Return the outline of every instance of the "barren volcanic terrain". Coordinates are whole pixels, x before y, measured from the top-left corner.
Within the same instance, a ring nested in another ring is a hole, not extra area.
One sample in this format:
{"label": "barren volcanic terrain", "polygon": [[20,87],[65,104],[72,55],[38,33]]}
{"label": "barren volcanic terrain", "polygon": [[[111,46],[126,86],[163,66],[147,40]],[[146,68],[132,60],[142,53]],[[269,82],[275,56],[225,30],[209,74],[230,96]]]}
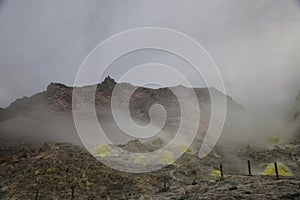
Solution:
{"label": "barren volcanic terrain", "polygon": [[[130,160],[130,155],[112,151],[112,145],[100,144],[93,157],[82,145],[75,128],[72,116],[72,87],[68,87],[62,84],[53,83],[48,86],[47,90],[30,97],[25,97],[14,102],[7,108],[0,110],[0,199],[300,199],[300,140],[296,138],[292,141],[283,143],[277,138],[272,138],[267,146],[261,146],[254,143],[230,143],[232,135],[243,134],[242,127],[236,128],[232,127],[235,121],[239,126],[247,117],[247,113],[243,107],[227,96],[228,111],[224,128],[221,138],[213,150],[209,155],[202,159],[198,158],[198,152],[210,121],[211,112],[210,103],[210,96],[207,88],[194,88],[201,112],[201,119],[196,138],[191,146],[180,148],[185,153],[177,160],[172,160],[172,154],[165,154],[160,160],[167,166],[157,171],[147,173],[133,174],[117,171],[99,162],[95,157],[100,157],[110,162],[116,162],[125,156]],[[95,97],[97,116],[107,135],[118,147],[131,152],[152,152],[164,146],[177,130],[180,122],[180,115],[179,102],[169,88],[153,89],[133,86],[127,83],[117,83],[108,76],[102,83],[98,85]],[[152,105],[159,104],[164,107],[168,115],[165,125],[158,135],[147,140],[138,140],[123,133],[114,122],[110,108],[110,103],[112,92],[116,84],[120,84],[124,95],[130,91],[135,91],[131,97],[129,108],[132,118],[138,123],[149,123],[149,110]],[[132,160],[133,165],[140,165],[146,168],[152,161],[145,157],[140,157]],[[290,121],[297,121],[299,116],[299,104],[295,103]],[[274,161],[277,165],[279,177],[275,176]],[[188,90],[183,86],[175,86],[175,90]],[[248,162],[251,166],[251,177],[249,175]],[[225,95],[213,89],[217,95]],[[247,137],[242,135],[243,139],[247,141]],[[188,122],[184,125],[188,130]]]}

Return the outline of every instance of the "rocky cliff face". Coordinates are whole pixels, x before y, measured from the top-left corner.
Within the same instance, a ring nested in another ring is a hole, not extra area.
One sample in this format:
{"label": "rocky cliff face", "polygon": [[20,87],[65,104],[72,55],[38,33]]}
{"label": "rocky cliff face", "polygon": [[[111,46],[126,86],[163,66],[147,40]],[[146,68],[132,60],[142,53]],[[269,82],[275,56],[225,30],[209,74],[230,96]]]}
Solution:
{"label": "rocky cliff face", "polygon": [[[33,142],[41,143],[46,142],[68,142],[80,144],[80,141],[76,132],[72,117],[72,94],[73,88],[57,83],[51,83],[47,88],[47,90],[29,97],[25,97],[14,102],[7,108],[0,111],[0,132],[3,139],[16,142],[21,140],[22,143]],[[110,109],[112,92],[117,84],[122,88],[122,94],[126,95],[130,91],[136,90],[131,97],[129,107],[131,115],[133,119],[141,122],[148,123],[150,119],[149,116],[149,108],[155,104],[160,104],[166,109],[168,116],[163,132],[171,133],[177,131],[180,120],[180,110],[179,103],[176,97],[169,88],[162,88],[156,89],[137,87],[127,83],[116,83],[112,78],[108,77],[100,84],[98,84],[95,96],[96,110],[99,120],[105,131],[110,133],[109,135],[110,139],[117,143],[125,143],[131,139],[125,134],[121,132],[114,122]],[[199,132],[200,135],[205,133],[210,121],[210,96],[207,88],[195,88],[194,90],[198,99],[201,112],[201,118]],[[227,97],[228,103],[228,121],[231,116],[230,113],[239,112],[245,112],[243,108],[229,97]],[[172,89],[187,90],[182,86],[177,86]],[[219,95],[224,95],[216,90],[213,91]],[[84,86],[85,90],[91,88],[91,86]],[[121,138],[118,134],[122,134]],[[83,92],[82,96],[85,97]]]}

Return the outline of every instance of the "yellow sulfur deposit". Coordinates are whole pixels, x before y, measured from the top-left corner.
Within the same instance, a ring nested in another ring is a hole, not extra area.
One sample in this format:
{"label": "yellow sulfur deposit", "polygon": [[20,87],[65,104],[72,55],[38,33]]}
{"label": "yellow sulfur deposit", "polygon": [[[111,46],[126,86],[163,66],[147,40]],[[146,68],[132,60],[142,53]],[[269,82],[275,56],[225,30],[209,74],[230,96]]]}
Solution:
{"label": "yellow sulfur deposit", "polygon": [[54,169],[52,168],[47,168],[46,171],[48,173],[53,173],[54,171]]}
{"label": "yellow sulfur deposit", "polygon": [[[280,162],[277,163],[278,170],[278,174],[282,176],[292,176],[292,173],[290,169],[284,164]],[[275,168],[274,163],[270,163],[270,165],[269,163],[265,170],[262,174],[265,175],[276,175],[275,170]]]}
{"label": "yellow sulfur deposit", "polygon": [[269,138],[268,141],[270,144],[274,145],[279,144],[280,139],[279,138],[278,136],[273,136]]}
{"label": "yellow sulfur deposit", "polygon": [[160,151],[159,158],[160,163],[165,164],[169,164],[167,165],[173,164],[174,160],[173,155],[170,151],[164,150],[161,152]]}
{"label": "yellow sulfur deposit", "polygon": [[217,176],[220,177],[221,176],[221,172],[218,170],[214,170],[212,173],[213,176]]}
{"label": "yellow sulfur deposit", "polygon": [[148,162],[147,157],[143,155],[139,155],[135,160],[134,162],[137,164],[146,165],[147,165]]}
{"label": "yellow sulfur deposit", "polygon": [[103,145],[101,145],[96,151],[96,155],[100,156],[101,157],[105,157],[111,155],[112,149],[109,145],[105,144]]}
{"label": "yellow sulfur deposit", "polygon": [[186,144],[181,144],[183,145],[180,145],[181,152],[184,153],[184,152],[188,154],[194,155],[195,153],[192,148],[187,146]]}
{"label": "yellow sulfur deposit", "polygon": [[88,181],[86,181],[86,188],[89,189],[90,189],[91,185],[92,184]]}

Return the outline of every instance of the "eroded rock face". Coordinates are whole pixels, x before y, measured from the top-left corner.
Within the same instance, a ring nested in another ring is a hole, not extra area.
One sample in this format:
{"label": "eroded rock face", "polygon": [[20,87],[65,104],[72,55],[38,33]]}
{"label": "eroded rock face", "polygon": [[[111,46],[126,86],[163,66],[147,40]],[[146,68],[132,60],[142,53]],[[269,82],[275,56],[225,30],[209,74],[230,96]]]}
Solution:
{"label": "eroded rock face", "polygon": [[[38,143],[49,142],[70,142],[77,145],[79,140],[73,121],[72,110],[72,96],[73,88],[59,83],[51,83],[44,92],[38,93],[30,97],[25,97],[14,102],[7,108],[0,111],[0,133],[4,139],[10,140],[14,142],[21,141],[26,143],[35,139]],[[161,88],[157,89],[138,87],[132,85],[128,83],[117,83],[111,78],[107,77],[104,81],[96,86],[95,100],[97,116],[105,132],[109,133],[110,139],[119,144],[128,142],[132,139],[122,132],[118,127],[114,121],[110,107],[113,90],[117,84],[121,90],[120,98],[122,102],[122,95],[128,95],[132,90],[134,92],[130,99],[129,110],[134,121],[146,124],[150,122],[149,111],[152,105],[159,104],[163,106],[167,112],[168,117],[162,132],[171,134],[176,132],[180,123],[180,108],[179,103],[176,97],[172,92],[170,88]],[[200,127],[198,131],[198,135],[205,135],[210,119],[211,113],[210,96],[207,88],[195,88],[194,90],[197,96],[201,113]],[[228,106],[229,110],[236,110],[244,112],[243,108],[235,102],[230,97],[226,97],[228,101]],[[81,91],[80,96],[83,102],[93,102],[86,97],[86,92],[92,89],[92,86],[87,86],[80,88]],[[182,86],[176,86],[171,89],[182,90],[191,90],[191,88],[186,88]],[[217,94],[221,96],[224,95],[216,90],[212,90]],[[187,129],[189,124],[186,124]]]}
{"label": "eroded rock face", "polygon": [[51,83],[47,88],[46,95],[47,99],[47,103],[62,111],[67,111],[71,110],[72,106],[72,88],[70,87],[68,87],[62,84],[56,83]]}

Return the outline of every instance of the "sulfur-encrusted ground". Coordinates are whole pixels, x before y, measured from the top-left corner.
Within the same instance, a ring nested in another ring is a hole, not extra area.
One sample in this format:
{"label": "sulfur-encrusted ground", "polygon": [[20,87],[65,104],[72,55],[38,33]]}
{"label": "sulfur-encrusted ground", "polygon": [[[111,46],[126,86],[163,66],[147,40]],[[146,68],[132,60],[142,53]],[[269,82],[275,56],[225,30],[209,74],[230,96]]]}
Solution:
{"label": "sulfur-encrusted ground", "polygon": [[[83,149],[69,144],[46,144],[40,147],[32,147],[24,146],[17,149],[2,149],[0,163],[0,199],[35,199],[37,191],[40,199],[71,199],[72,188],[74,188],[74,199],[195,199],[300,199],[299,156],[300,148],[297,144],[283,145],[269,149],[249,147],[222,147],[218,146],[205,159],[199,159],[196,155],[186,154],[174,163],[159,171],[142,174],[132,174],[116,171],[102,164]],[[280,176],[277,180],[275,176],[262,176],[261,174],[269,163],[276,161],[281,161],[290,169],[293,175],[289,177]],[[221,162],[224,170],[224,180],[219,179],[221,178],[211,174],[218,169]],[[251,160],[253,176],[247,176],[247,159]]]}

